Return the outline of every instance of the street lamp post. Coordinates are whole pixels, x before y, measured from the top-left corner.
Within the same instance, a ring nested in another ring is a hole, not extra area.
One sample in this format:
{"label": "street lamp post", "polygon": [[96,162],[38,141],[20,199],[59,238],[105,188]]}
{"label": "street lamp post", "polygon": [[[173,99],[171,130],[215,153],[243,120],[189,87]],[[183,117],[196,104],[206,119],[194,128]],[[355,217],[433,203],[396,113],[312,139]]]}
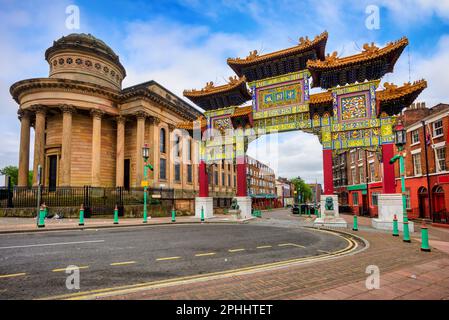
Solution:
{"label": "street lamp post", "polygon": [[400,170],[401,182],[402,202],[403,210],[403,242],[411,242],[410,238],[407,213],[406,206],[406,197],[405,174],[404,159],[403,150],[406,143],[406,131],[401,121],[399,121],[395,128],[395,145],[397,146],[399,153],[392,158],[389,162],[392,164],[399,159]]}
{"label": "street lamp post", "polygon": [[142,149],[142,154],[144,161],[144,180],[143,184],[144,188],[144,198],[143,219],[143,223],[147,223],[148,216],[147,207],[147,194],[148,180],[147,178],[148,174],[148,170],[149,168],[152,172],[154,169],[152,165],[147,163],[149,156],[149,148],[147,144],[146,143]]}

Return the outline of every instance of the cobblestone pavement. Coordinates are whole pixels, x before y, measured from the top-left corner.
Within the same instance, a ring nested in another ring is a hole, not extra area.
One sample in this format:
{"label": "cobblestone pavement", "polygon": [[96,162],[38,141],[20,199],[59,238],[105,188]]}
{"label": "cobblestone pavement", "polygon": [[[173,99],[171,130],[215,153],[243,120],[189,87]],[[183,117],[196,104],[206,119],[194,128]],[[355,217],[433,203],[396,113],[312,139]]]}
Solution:
{"label": "cobblestone pavement", "polygon": [[[107,299],[449,299],[449,256],[443,251],[434,248],[430,253],[420,251],[419,232],[413,234],[412,243],[404,243],[400,237],[393,237],[387,232],[369,229],[369,221],[362,218],[360,223],[366,227],[354,233],[369,241],[369,248],[358,254],[340,257],[330,261],[323,261],[242,275],[181,285],[175,285],[108,297]],[[251,223],[271,223],[278,226],[293,227],[312,224],[309,218],[293,216],[286,210],[263,212],[263,218]],[[380,269],[380,289],[367,290],[365,283],[368,276],[367,267],[374,265]],[[449,240],[449,232],[430,227],[429,232],[433,241],[445,243]],[[347,220],[353,216],[346,216]]]}

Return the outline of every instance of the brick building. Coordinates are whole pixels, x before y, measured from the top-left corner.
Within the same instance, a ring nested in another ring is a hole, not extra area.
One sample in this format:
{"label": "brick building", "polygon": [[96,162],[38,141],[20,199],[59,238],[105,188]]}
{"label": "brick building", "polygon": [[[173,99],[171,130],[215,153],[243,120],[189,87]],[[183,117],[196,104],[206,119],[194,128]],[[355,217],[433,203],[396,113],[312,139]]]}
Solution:
{"label": "brick building", "polygon": [[275,183],[276,187],[277,201],[278,199],[279,206],[285,207],[285,206],[294,204],[294,187],[291,183],[287,178],[280,177],[278,178],[277,178]]}
{"label": "brick building", "polygon": [[[405,163],[406,173],[405,177],[407,197],[407,209],[410,218],[430,218],[430,206],[433,212],[446,212],[449,207],[449,199],[445,199],[444,195],[449,193],[449,179],[447,147],[449,124],[449,105],[439,104],[431,108],[426,108],[425,103],[417,103],[411,105],[402,112],[402,119],[407,132],[407,143],[405,147]],[[354,149],[349,151],[345,151],[334,155],[333,160],[333,178],[335,190],[339,195],[340,206],[358,215],[367,215],[374,217],[378,215],[377,200],[378,194],[382,193],[382,162],[381,155],[377,150]],[[396,183],[395,187],[397,192],[401,192],[399,169],[399,164],[395,164]],[[427,161],[429,176],[427,180],[426,159],[426,149],[427,151]],[[430,197],[428,192],[430,188]]]}
{"label": "brick building", "polygon": [[275,175],[274,170],[265,164],[251,157],[247,156],[246,155],[248,188],[249,194],[253,199],[253,206],[262,208],[271,207],[275,206],[277,197],[276,193],[275,182]]}

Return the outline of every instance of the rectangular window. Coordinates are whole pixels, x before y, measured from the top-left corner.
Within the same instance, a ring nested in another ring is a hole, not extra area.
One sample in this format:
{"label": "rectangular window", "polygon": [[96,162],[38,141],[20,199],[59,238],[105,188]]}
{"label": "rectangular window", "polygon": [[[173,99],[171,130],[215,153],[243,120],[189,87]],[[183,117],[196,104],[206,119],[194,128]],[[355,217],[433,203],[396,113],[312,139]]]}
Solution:
{"label": "rectangular window", "polygon": [[224,187],[226,184],[225,177],[225,173],[222,173],[221,178],[221,182]]}
{"label": "rectangular window", "polygon": [[358,206],[359,203],[358,198],[358,193],[356,192],[352,194],[353,200],[353,206]]}
{"label": "rectangular window", "polygon": [[369,164],[370,178],[370,182],[374,182],[375,180],[375,167],[374,162],[373,162]]}
{"label": "rectangular window", "polygon": [[350,153],[351,157],[350,155],[351,159],[351,163],[354,163],[355,161],[355,152],[352,152]]}
{"label": "rectangular window", "polygon": [[187,160],[191,161],[192,160],[191,155],[192,142],[189,138],[187,141],[187,153],[186,157],[187,155]]}
{"label": "rectangular window", "polygon": [[363,149],[359,149],[358,156],[358,160],[360,160],[358,161],[363,160],[363,152],[364,150]]}
{"label": "rectangular window", "polygon": [[414,171],[414,175],[420,175],[422,174],[421,159],[421,154],[419,153],[415,153],[417,154],[413,154],[412,157]]}
{"label": "rectangular window", "polygon": [[231,176],[232,175],[228,174],[228,186],[231,186]]}
{"label": "rectangular window", "polygon": [[412,144],[418,143],[419,141],[419,130],[417,129],[418,130],[413,130],[411,133],[411,138]]}
{"label": "rectangular window", "polygon": [[166,159],[161,158],[160,161],[160,167],[159,165],[160,170],[159,174],[159,178],[165,180],[166,178]]}
{"label": "rectangular window", "polygon": [[436,121],[433,124],[433,137],[435,137],[443,135],[443,123],[441,119]]}
{"label": "rectangular window", "polygon": [[359,171],[359,183],[363,183],[364,181],[364,174],[363,170],[364,171],[362,166],[360,166],[358,167]]}
{"label": "rectangular window", "polygon": [[353,185],[356,184],[356,169],[354,168],[351,169],[351,173],[352,183]]}
{"label": "rectangular window", "polygon": [[379,193],[378,192],[374,192],[371,194],[372,198],[372,202],[371,202],[373,206],[378,206],[378,197]]}
{"label": "rectangular window", "polygon": [[233,179],[234,187],[236,187],[236,178],[235,174]]}
{"label": "rectangular window", "polygon": [[445,147],[443,147],[441,148],[435,149],[436,158],[437,172],[444,171],[446,170],[446,166],[445,151]]}
{"label": "rectangular window", "polygon": [[218,185],[218,171],[215,171],[214,174],[214,184],[217,185]]}
{"label": "rectangular window", "polygon": [[178,183],[181,179],[180,165],[179,163],[175,163],[174,166],[174,177],[175,181],[178,181]]}
{"label": "rectangular window", "polygon": [[187,167],[187,181],[188,183],[192,183],[192,165],[188,164]]}

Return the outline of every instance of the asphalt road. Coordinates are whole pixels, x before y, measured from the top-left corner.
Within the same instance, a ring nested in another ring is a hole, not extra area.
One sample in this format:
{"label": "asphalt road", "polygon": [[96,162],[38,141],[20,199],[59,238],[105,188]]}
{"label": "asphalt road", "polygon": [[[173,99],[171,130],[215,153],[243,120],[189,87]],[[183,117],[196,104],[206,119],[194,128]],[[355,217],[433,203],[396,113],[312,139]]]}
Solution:
{"label": "asphalt road", "polygon": [[[253,224],[205,224],[201,225],[178,225],[54,232],[45,232],[22,234],[0,234],[0,299],[23,299],[40,298],[83,291],[185,276],[228,270],[303,257],[322,255],[345,248],[348,244],[345,240],[334,235],[301,228],[284,228]],[[66,279],[65,267],[72,265],[80,267],[80,290],[67,290]]]}

